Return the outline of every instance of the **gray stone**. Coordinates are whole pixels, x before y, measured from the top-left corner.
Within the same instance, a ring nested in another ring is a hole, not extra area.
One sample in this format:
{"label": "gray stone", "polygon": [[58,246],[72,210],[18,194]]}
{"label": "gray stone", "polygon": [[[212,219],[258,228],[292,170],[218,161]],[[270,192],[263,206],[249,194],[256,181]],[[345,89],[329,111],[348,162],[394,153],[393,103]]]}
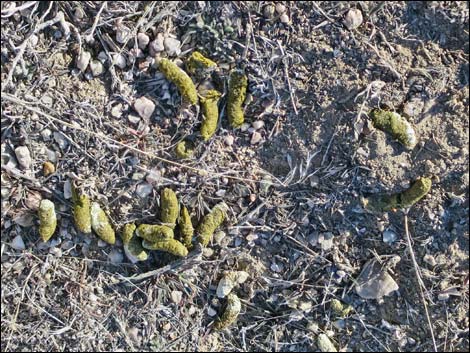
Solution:
{"label": "gray stone", "polygon": [[181,53],[181,49],[180,48],[181,42],[178,40],[174,38],[170,37],[166,37],[163,42],[165,50],[169,56],[177,56]]}
{"label": "gray stone", "polygon": [[20,146],[15,149],[15,154],[18,161],[18,162],[22,168],[27,169],[31,168],[32,161],[29,149],[25,146]]}
{"label": "gray stone", "polygon": [[152,115],[155,109],[155,103],[149,99],[145,97],[139,97],[134,103],[134,108],[139,115],[144,119],[149,120]]}

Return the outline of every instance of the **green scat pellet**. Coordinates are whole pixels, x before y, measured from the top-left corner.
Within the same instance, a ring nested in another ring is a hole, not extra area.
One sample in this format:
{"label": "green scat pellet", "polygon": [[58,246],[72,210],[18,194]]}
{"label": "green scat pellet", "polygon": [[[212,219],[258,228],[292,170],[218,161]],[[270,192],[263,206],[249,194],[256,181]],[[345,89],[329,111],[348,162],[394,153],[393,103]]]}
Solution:
{"label": "green scat pellet", "polygon": [[174,235],[173,229],[167,226],[163,225],[158,225],[142,224],[137,227],[136,234],[137,236],[142,238],[150,242],[161,240],[165,240],[172,239]]}
{"label": "green scat pellet", "polygon": [[99,204],[94,201],[91,205],[91,225],[94,232],[104,241],[110,244],[115,244],[115,233],[104,210],[102,210]]}
{"label": "green scat pellet", "polygon": [[167,240],[161,240],[154,242],[150,242],[146,240],[142,241],[142,246],[147,249],[152,250],[158,250],[167,252],[177,256],[185,257],[188,253],[188,249],[180,242],[174,239],[169,239]]}
{"label": "green scat pellet", "polygon": [[176,146],[175,148],[175,152],[178,158],[180,159],[184,159],[191,158],[193,154],[193,149],[189,147],[187,142],[185,141],[180,141]]}
{"label": "green scat pellet", "polygon": [[194,51],[188,59],[186,65],[187,71],[191,74],[195,74],[199,71],[205,71],[209,69],[215,68],[217,65],[215,62],[203,56],[200,52],[196,51]]}
{"label": "green scat pellet", "polygon": [[218,205],[213,208],[211,212],[204,217],[202,221],[199,225],[197,229],[198,237],[198,241],[202,246],[207,246],[214,232],[222,223],[225,218],[225,212],[222,205]]}
{"label": "green scat pellet", "polygon": [[160,218],[162,222],[167,224],[170,227],[174,229],[179,215],[179,205],[177,197],[175,193],[172,189],[166,188],[161,191],[161,197]]}
{"label": "green scat pellet", "polygon": [[372,195],[362,200],[363,206],[370,211],[381,212],[385,212],[398,209],[404,209],[412,206],[426,195],[430,191],[432,184],[431,179],[422,177],[414,182],[409,189],[399,193],[391,194],[378,194]]}
{"label": "green scat pellet", "polygon": [[56,216],[54,203],[49,200],[42,200],[38,209],[40,224],[39,229],[39,233],[43,241],[46,242],[51,238],[55,231],[57,224],[57,220]]}
{"label": "green scat pellet", "polygon": [[215,329],[220,330],[224,329],[228,327],[235,322],[241,310],[241,303],[239,299],[236,295],[232,293],[227,296],[227,305],[225,310],[221,317],[215,322],[214,327]]}
{"label": "green scat pellet", "polygon": [[326,334],[319,334],[317,338],[317,345],[321,352],[337,352],[337,350],[329,338]]}
{"label": "green scat pellet", "polygon": [[130,242],[133,237],[136,227],[135,223],[127,223],[129,224],[125,224],[122,231],[121,236],[124,245]]}
{"label": "green scat pellet", "polygon": [[330,302],[330,307],[334,314],[339,317],[344,317],[348,315],[352,309],[352,307],[348,305],[343,305],[343,303],[337,299],[332,299],[331,304]]}
{"label": "green scat pellet", "polygon": [[190,215],[186,207],[184,205],[181,210],[180,216],[178,222],[182,242],[188,249],[191,248],[192,244],[192,238],[194,234],[194,229],[192,224]]}
{"label": "green scat pellet", "polygon": [[217,126],[219,114],[218,106],[218,102],[221,95],[218,91],[214,90],[210,90],[206,92],[205,96],[200,99],[201,105],[202,107],[203,119],[200,130],[202,136],[205,142],[215,133]]}
{"label": "green scat pellet", "polygon": [[91,221],[90,204],[90,200],[88,196],[79,192],[73,185],[72,187],[73,214],[73,215],[76,228],[81,232],[86,234],[91,233]]}
{"label": "green scat pellet", "polygon": [[405,118],[398,114],[399,113],[378,109],[374,109],[370,114],[374,127],[388,133],[395,139],[409,149],[413,149],[417,142],[417,138],[414,130],[412,126]]}
{"label": "green scat pellet", "polygon": [[230,124],[232,127],[237,128],[243,124],[244,120],[244,115],[242,105],[246,98],[246,93],[248,82],[246,75],[240,71],[236,70],[231,72],[229,84],[227,106],[227,113]]}
{"label": "green scat pellet", "polygon": [[133,263],[135,263],[139,261],[143,261],[147,260],[148,256],[148,254],[145,250],[142,245],[142,241],[140,238],[136,237],[131,237],[130,241],[126,243],[124,243],[123,248],[124,246],[124,251],[128,259]]}
{"label": "green scat pellet", "polygon": [[162,58],[158,63],[160,71],[165,75],[166,79],[170,81],[176,85],[182,97],[188,101],[192,104],[197,104],[198,100],[197,91],[195,86],[193,82],[189,76],[181,69],[174,63],[168,59]]}

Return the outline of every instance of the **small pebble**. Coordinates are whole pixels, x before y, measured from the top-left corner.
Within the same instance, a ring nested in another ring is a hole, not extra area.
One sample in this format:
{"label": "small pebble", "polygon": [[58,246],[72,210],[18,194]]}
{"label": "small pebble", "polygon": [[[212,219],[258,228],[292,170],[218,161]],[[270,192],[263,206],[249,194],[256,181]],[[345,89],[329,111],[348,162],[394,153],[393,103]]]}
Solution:
{"label": "small pebble", "polygon": [[234,137],[232,135],[228,135],[224,137],[224,141],[228,146],[232,146],[234,142]]}
{"label": "small pebble", "polygon": [[72,196],[72,185],[70,179],[67,179],[64,184],[63,189],[64,198],[66,199],[70,199]]}
{"label": "small pebble", "polygon": [[435,257],[430,254],[426,254],[423,259],[423,261],[432,267],[436,266],[437,265],[437,261],[436,261]]}
{"label": "small pebble", "polygon": [[25,169],[29,169],[32,163],[32,161],[29,149],[25,146],[20,146],[15,149],[15,154],[18,161],[21,167]]}
{"label": "small pebble", "polygon": [[166,37],[163,42],[163,43],[165,50],[169,56],[177,56],[181,53],[181,49],[180,48],[181,42],[178,40],[174,38],[170,37]]}
{"label": "small pebble", "polygon": [[116,117],[114,118],[119,118],[123,115],[122,114],[123,107],[121,103],[117,103],[111,110],[111,116]]}
{"label": "small pebble", "polygon": [[88,66],[89,63],[91,58],[91,54],[90,53],[86,51],[82,51],[80,55],[78,56],[77,61],[77,68],[82,72],[84,72]]}
{"label": "small pebble", "polygon": [[25,250],[25,244],[21,236],[22,235],[17,235],[12,241],[10,244],[11,247],[16,250],[20,251]]}
{"label": "small pebble", "polygon": [[113,61],[115,65],[121,69],[123,69],[127,66],[127,62],[126,57],[122,54],[115,54],[113,57]]}
{"label": "small pebble", "polygon": [[149,99],[145,97],[139,97],[134,103],[134,108],[140,116],[144,119],[148,120],[152,115],[155,109],[155,103]]}
{"label": "small pebble", "polygon": [[141,119],[140,117],[132,114],[129,114],[128,117],[129,122],[136,125],[139,124],[139,123]]}
{"label": "small pebble", "polygon": [[280,19],[281,23],[288,24],[290,21],[289,16],[285,13],[283,13],[280,17]]}
{"label": "small pebble", "polygon": [[217,315],[217,311],[210,306],[209,306],[207,310],[208,315],[212,317],[215,317],[213,316]]}
{"label": "small pebble", "polygon": [[136,188],[136,193],[139,197],[144,198],[145,198],[151,194],[153,189],[153,187],[151,184],[147,183],[143,182],[145,183],[140,183]]}
{"label": "small pebble", "polygon": [[263,13],[264,17],[269,18],[267,19],[271,19],[275,16],[274,15],[276,8],[271,4],[267,4],[263,9]]}
{"label": "small pebble", "polygon": [[357,28],[362,24],[363,20],[362,12],[358,9],[352,9],[349,10],[345,17],[343,21],[343,24],[350,30]]}
{"label": "small pebble", "polygon": [[275,6],[275,8],[276,12],[280,15],[286,12],[286,6],[280,3],[277,3]]}
{"label": "small pebble", "polygon": [[259,143],[262,139],[262,135],[259,133],[255,131],[256,132],[253,132],[250,143],[253,145]]}
{"label": "small pebble", "polygon": [[388,244],[390,244],[396,241],[398,237],[396,233],[393,231],[389,229],[388,229],[383,232],[383,241]]}
{"label": "small pebble", "polygon": [[250,124],[246,123],[243,123],[240,128],[240,129],[242,132],[246,132],[250,127]]}
{"label": "small pebble", "polygon": [[60,149],[64,150],[68,145],[69,143],[65,136],[62,133],[58,132],[54,132],[53,135],[55,142],[59,145]]}
{"label": "small pebble", "polygon": [[44,141],[50,141],[52,137],[52,131],[49,129],[47,128],[41,131],[41,135]]}
{"label": "small pebble", "polygon": [[104,64],[108,59],[108,56],[105,51],[100,51],[97,57],[97,58],[100,62]]}
{"label": "small pebble", "polygon": [[104,72],[104,67],[100,60],[92,60],[90,63],[90,69],[93,76],[96,77],[100,75]]}
{"label": "small pebble", "polygon": [[260,129],[264,126],[264,122],[260,120],[257,120],[252,123],[253,128],[256,130]]}
{"label": "small pebble", "polygon": [[161,52],[165,50],[164,43],[164,38],[162,34],[160,32],[156,37],[149,45],[149,52],[152,57]]}
{"label": "small pebble", "polygon": [[141,50],[144,50],[148,45],[150,41],[150,39],[148,35],[144,33],[138,33],[137,35],[138,45]]}
{"label": "small pebble", "polygon": [[116,32],[116,41],[121,44],[124,44],[129,38],[131,34],[131,30],[127,27],[123,26],[119,26]]}
{"label": "small pebble", "polygon": [[174,291],[171,292],[171,297],[172,301],[176,304],[179,304],[181,301],[183,297],[183,292],[174,290],[176,291]]}

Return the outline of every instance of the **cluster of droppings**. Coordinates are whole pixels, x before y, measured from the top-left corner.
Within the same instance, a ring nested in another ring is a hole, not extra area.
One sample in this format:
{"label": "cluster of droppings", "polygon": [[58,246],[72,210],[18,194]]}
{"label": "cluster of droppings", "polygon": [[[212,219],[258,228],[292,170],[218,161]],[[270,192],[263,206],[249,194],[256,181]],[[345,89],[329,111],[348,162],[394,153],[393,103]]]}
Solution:
{"label": "cluster of droppings", "polygon": [[219,204],[214,207],[210,213],[205,216],[199,225],[197,229],[198,238],[198,242],[204,247],[208,245],[213,235],[215,230],[221,225],[225,218],[225,208],[223,204]]}
{"label": "cluster of droppings", "polygon": [[230,76],[228,94],[227,109],[227,113],[229,121],[231,126],[235,128],[239,128],[244,122],[244,114],[242,106],[246,98],[246,93],[248,84],[248,80],[245,74],[238,70],[233,70]]}
{"label": "cluster of droppings", "polygon": [[160,71],[164,74],[167,79],[176,85],[182,97],[188,101],[192,104],[197,104],[198,100],[197,90],[193,82],[189,76],[181,69],[174,63],[167,59],[163,58],[159,59],[159,63],[158,63]]}
{"label": "cluster of droppings", "polygon": [[217,128],[218,118],[219,117],[218,102],[221,95],[218,91],[214,90],[210,90],[200,99],[203,115],[203,119],[200,130],[202,138],[206,141],[210,139],[215,132]]}
{"label": "cluster of droppings", "polygon": [[417,180],[406,190],[402,192],[393,194],[375,194],[363,199],[362,202],[365,208],[371,211],[378,212],[383,212],[400,209],[405,209],[410,207],[420,200],[430,191],[432,184],[431,179],[423,177]]}
{"label": "cluster of droppings", "polygon": [[50,239],[56,230],[57,222],[54,203],[49,200],[42,200],[39,207],[39,221],[40,219],[39,233],[43,241],[46,242]]}
{"label": "cluster of droppings", "polygon": [[413,149],[417,143],[417,139],[416,134],[412,126],[405,118],[398,114],[399,113],[378,109],[374,109],[369,114],[372,120],[374,127],[388,133],[395,139],[409,149]]}
{"label": "cluster of droppings", "polygon": [[93,202],[91,205],[91,224],[92,228],[97,235],[104,241],[110,244],[115,244],[115,233],[113,228],[109,221],[109,220],[106,214],[101,208],[97,202]]}

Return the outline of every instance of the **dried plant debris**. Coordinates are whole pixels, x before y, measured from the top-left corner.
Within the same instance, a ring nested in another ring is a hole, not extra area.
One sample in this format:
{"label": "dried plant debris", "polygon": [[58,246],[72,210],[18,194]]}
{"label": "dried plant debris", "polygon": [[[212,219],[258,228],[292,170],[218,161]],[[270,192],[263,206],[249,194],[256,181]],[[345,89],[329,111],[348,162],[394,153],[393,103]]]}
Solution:
{"label": "dried plant debris", "polygon": [[232,290],[236,286],[245,282],[249,276],[248,272],[242,271],[227,271],[224,275],[219,282],[216,293],[219,298],[223,298],[227,296]]}
{"label": "dried plant debris", "polygon": [[91,225],[94,232],[104,241],[110,244],[115,244],[115,233],[113,228],[109,221],[108,217],[104,211],[96,201],[91,204]]}
{"label": "dried plant debris", "polygon": [[39,229],[39,233],[43,241],[46,242],[50,239],[56,230],[57,222],[54,203],[51,201],[45,199],[41,201],[39,208],[39,218],[40,224]]}
{"label": "dried plant debris", "polygon": [[208,245],[215,230],[221,225],[225,218],[225,204],[219,204],[214,207],[210,213],[205,216],[197,228],[198,241],[203,247]]}
{"label": "dried plant debris", "polygon": [[193,148],[190,147],[188,141],[181,141],[176,145],[175,150],[176,156],[180,159],[186,159],[191,158],[194,152]]}
{"label": "dried plant debris", "polygon": [[414,182],[409,189],[399,193],[391,194],[375,194],[363,199],[362,200],[363,205],[367,210],[375,212],[384,212],[399,209],[405,209],[410,207],[420,200],[430,191],[432,184],[431,178],[421,177]]}
{"label": "dried plant debris", "polygon": [[200,52],[196,51],[194,51],[188,59],[186,63],[186,68],[189,73],[193,75],[200,73],[208,73],[206,72],[217,67],[217,64],[213,61],[203,56]]}
{"label": "dried plant debris", "polygon": [[179,205],[177,197],[174,191],[170,188],[166,188],[161,191],[161,198],[160,217],[161,221],[174,230],[179,214]]}
{"label": "dried plant debris", "polygon": [[224,312],[220,318],[214,323],[214,328],[218,330],[222,330],[228,327],[235,322],[241,310],[241,304],[240,300],[237,295],[232,293],[227,296],[227,304]]}
{"label": "dried plant debris", "polygon": [[137,227],[136,234],[137,236],[142,238],[150,242],[156,242],[154,241],[173,239],[174,235],[173,229],[165,225],[158,225],[142,224]]}
{"label": "dried plant debris", "polygon": [[189,250],[192,246],[192,239],[194,234],[194,230],[189,212],[185,206],[182,206],[180,216],[178,222],[181,239],[182,242]]}
{"label": "dried plant debris", "polygon": [[387,273],[387,266],[383,266],[377,259],[373,258],[366,263],[356,281],[355,289],[358,295],[365,299],[375,299],[379,300],[383,297],[386,296],[399,289],[398,285],[392,277]]}
{"label": "dried plant debris", "polygon": [[208,90],[205,94],[200,100],[202,108],[203,117],[203,121],[201,125],[200,131],[202,136],[205,141],[209,140],[215,132],[217,128],[218,118],[219,117],[218,102],[221,95],[218,91],[214,90]]}
{"label": "dried plant debris", "polygon": [[242,106],[246,98],[246,93],[248,84],[248,80],[245,74],[241,71],[237,70],[233,70],[230,75],[228,94],[227,109],[227,113],[229,121],[231,126],[235,128],[239,128],[244,122],[244,114]]}
{"label": "dried plant debris", "polygon": [[145,249],[152,250],[158,250],[167,252],[177,256],[185,257],[188,253],[188,249],[180,242],[174,239],[168,239],[164,240],[160,240],[152,242],[143,239],[142,245]]}
{"label": "dried plant debris", "polygon": [[148,253],[147,253],[142,245],[142,241],[139,237],[132,236],[130,240],[123,245],[124,251],[128,259],[133,263],[135,263],[139,261],[144,261],[148,259]]}
{"label": "dried plant debris", "polygon": [[409,149],[413,149],[417,143],[417,139],[415,131],[413,127],[405,118],[398,114],[399,113],[378,109],[374,109],[369,114],[371,118],[374,127],[388,133],[395,139]]}
{"label": "dried plant debris", "polygon": [[88,196],[82,193],[72,184],[72,193],[73,209],[72,211],[76,228],[81,232],[86,234],[91,233],[91,221],[90,204],[90,200]]}
{"label": "dried plant debris", "polygon": [[317,336],[317,345],[321,352],[337,352],[337,349],[326,334],[322,333]]}
{"label": "dried plant debris", "polygon": [[158,63],[160,71],[164,74],[167,79],[176,85],[182,97],[188,101],[192,104],[197,104],[198,100],[197,90],[193,82],[186,72],[181,69],[174,63],[167,59],[161,58]]}

